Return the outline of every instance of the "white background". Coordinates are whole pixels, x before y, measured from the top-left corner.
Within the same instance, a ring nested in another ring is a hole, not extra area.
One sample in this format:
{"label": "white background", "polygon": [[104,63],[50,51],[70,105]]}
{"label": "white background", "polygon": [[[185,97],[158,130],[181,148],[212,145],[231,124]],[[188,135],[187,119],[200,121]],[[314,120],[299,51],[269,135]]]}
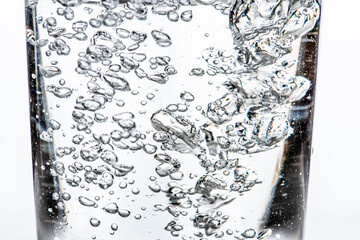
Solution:
{"label": "white background", "polygon": [[[359,240],[360,213],[360,138],[359,99],[360,95],[360,21],[359,16],[360,2],[356,0],[324,0],[321,33],[321,39],[320,58],[316,101],[314,137],[314,153],[311,166],[311,174],[305,240]],[[31,160],[27,80],[26,67],[25,30],[24,9],[23,0],[7,0],[1,2],[0,27],[0,239],[9,240],[36,240],[34,204],[32,189],[32,173]]]}

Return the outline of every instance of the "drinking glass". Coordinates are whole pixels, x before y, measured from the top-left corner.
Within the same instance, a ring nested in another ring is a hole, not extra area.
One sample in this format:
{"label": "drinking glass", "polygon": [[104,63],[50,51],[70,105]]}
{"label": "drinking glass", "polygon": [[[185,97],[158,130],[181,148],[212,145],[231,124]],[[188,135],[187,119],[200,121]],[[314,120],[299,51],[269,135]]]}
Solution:
{"label": "drinking glass", "polygon": [[277,239],[302,240],[310,162],[321,1],[317,0],[26,0],[26,25],[31,121],[32,149],[38,240],[126,239],[130,240],[209,239]]}

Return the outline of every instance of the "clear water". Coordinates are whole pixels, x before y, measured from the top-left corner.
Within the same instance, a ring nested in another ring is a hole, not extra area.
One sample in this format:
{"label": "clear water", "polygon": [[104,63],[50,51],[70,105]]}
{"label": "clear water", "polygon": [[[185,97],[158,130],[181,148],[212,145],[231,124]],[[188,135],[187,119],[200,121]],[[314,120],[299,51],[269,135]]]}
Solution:
{"label": "clear water", "polygon": [[28,49],[35,192],[37,212],[38,236],[40,240],[91,239],[124,239],[128,240],[149,239],[302,239],[308,170],[310,157],[318,25],[320,10],[319,2],[312,0],[256,0],[252,1],[188,0],[172,1],[144,0],[27,0],[26,4]]}

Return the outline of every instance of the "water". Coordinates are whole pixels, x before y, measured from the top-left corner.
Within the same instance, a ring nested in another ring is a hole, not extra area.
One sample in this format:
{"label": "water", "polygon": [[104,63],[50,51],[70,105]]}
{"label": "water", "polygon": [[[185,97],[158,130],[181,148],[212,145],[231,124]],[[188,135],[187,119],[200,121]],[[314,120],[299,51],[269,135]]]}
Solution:
{"label": "water", "polygon": [[231,1],[209,0],[191,1],[123,0],[32,0],[26,2],[28,55],[30,81],[35,193],[37,213],[38,235],[40,240],[67,239],[267,239],[302,239],[311,139],[320,3],[314,0]]}

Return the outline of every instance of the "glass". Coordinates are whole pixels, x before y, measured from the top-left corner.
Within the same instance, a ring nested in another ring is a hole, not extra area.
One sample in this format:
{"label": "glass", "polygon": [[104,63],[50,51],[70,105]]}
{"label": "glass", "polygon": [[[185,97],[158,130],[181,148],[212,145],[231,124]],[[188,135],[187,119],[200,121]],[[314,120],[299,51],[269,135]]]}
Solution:
{"label": "glass", "polygon": [[124,0],[26,0],[26,21],[31,117],[34,181],[39,240],[125,239],[129,240],[152,239],[302,239],[310,161],[320,12],[321,1],[311,0]]}

